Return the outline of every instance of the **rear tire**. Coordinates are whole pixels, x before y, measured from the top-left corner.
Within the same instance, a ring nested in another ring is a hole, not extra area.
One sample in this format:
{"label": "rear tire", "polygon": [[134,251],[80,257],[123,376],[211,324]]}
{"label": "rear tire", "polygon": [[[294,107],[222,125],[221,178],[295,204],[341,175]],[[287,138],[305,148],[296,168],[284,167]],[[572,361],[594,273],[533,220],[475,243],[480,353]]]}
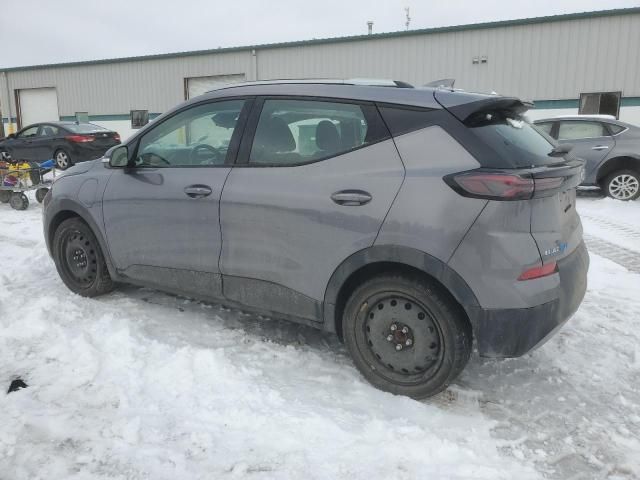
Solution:
{"label": "rear tire", "polygon": [[17,192],[13,192],[10,197],[10,205],[13,209],[23,211],[21,210],[26,210],[29,206],[29,201],[27,196],[23,193]]}
{"label": "rear tire", "polygon": [[604,190],[609,197],[619,200],[626,201],[634,200],[640,197],[640,173],[637,171],[628,169],[624,169],[612,173],[605,178],[603,185]]}
{"label": "rear tire", "polygon": [[55,231],[53,241],[53,258],[60,277],[68,288],[81,296],[90,297],[98,296],[113,291],[113,283],[109,274],[104,256],[99,244],[93,232],[85,222],[78,218],[71,218],[62,222]]}
{"label": "rear tire", "polygon": [[445,389],[463,370],[469,359],[472,347],[472,333],[464,313],[456,302],[438,286],[418,276],[388,274],[373,278],[356,288],[346,303],[343,318],[343,338],[356,366],[366,379],[379,389],[419,399],[434,395]]}
{"label": "rear tire", "polygon": [[54,160],[57,168],[61,170],[65,170],[69,168],[69,167],[73,165],[71,158],[67,152],[62,149],[58,149],[54,154]]}
{"label": "rear tire", "polygon": [[11,194],[12,192],[8,190],[0,190],[0,203],[9,203],[11,196]]}

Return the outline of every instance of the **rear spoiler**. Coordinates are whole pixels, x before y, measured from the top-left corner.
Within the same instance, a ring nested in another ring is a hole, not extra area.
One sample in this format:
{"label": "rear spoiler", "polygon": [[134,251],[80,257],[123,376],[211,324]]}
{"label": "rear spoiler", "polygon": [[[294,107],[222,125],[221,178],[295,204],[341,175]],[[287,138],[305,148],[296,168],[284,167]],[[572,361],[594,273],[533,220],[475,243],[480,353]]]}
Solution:
{"label": "rear spoiler", "polygon": [[464,122],[472,115],[478,112],[493,110],[504,110],[511,111],[517,114],[522,114],[533,107],[533,103],[524,101],[516,97],[507,97],[495,95],[473,94],[450,91],[440,89],[434,91],[434,97],[437,102],[462,122]]}

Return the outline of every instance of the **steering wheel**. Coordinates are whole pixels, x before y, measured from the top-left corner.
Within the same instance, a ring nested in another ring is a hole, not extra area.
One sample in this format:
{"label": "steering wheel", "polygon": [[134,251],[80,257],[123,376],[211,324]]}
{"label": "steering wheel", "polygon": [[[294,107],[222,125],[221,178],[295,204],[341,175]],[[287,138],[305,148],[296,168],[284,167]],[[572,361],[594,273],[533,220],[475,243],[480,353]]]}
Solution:
{"label": "steering wheel", "polygon": [[136,160],[136,164],[140,165],[149,166],[157,166],[157,163],[165,164],[169,166],[173,165],[169,161],[153,152],[147,152],[139,156],[140,164]]}
{"label": "steering wheel", "polygon": [[189,155],[190,163],[193,164],[199,164],[203,165],[212,164],[221,164],[225,161],[220,151],[210,145],[206,144],[199,144],[193,147]]}

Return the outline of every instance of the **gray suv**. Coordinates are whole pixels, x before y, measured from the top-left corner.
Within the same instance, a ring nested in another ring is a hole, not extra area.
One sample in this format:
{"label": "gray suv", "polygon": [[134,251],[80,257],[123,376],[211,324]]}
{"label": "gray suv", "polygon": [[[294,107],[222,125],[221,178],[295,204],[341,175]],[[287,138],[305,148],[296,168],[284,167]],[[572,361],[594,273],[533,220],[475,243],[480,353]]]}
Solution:
{"label": "gray suv", "polygon": [[79,295],[96,296],[110,292],[117,281],[146,286],[282,318],[339,334],[360,371],[375,387],[421,399],[443,390],[463,369],[475,344],[481,356],[518,357],[542,343],[576,311],[584,295],[589,261],[575,204],[575,190],[583,175],[583,162],[572,157],[522,119],[528,105],[515,98],[464,93],[449,90],[408,88],[401,82],[389,87],[337,82],[288,82],[245,83],[209,92],[167,112],[100,160],[77,165],[57,180],[44,202],[44,231],[47,245],[63,282]]}
{"label": "gray suv", "polygon": [[586,186],[600,186],[609,197],[621,200],[634,200],[640,197],[640,128],[614,119],[614,117],[579,115],[536,120],[534,124],[560,144],[569,144],[573,146],[572,154],[586,161],[585,179],[582,183]]}

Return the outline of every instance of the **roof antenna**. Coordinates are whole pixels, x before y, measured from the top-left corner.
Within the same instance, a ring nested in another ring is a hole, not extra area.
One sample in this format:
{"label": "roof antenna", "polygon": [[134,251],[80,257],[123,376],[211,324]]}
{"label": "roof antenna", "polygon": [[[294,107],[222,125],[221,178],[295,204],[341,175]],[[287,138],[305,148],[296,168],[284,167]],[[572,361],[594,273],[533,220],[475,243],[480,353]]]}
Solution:
{"label": "roof antenna", "polygon": [[405,23],[406,29],[408,32],[409,28],[411,19],[410,14],[410,7],[405,7],[406,17],[406,21]]}
{"label": "roof antenna", "polygon": [[368,30],[368,34],[370,35],[372,34],[373,26],[374,22],[373,21],[369,21],[367,22]]}

